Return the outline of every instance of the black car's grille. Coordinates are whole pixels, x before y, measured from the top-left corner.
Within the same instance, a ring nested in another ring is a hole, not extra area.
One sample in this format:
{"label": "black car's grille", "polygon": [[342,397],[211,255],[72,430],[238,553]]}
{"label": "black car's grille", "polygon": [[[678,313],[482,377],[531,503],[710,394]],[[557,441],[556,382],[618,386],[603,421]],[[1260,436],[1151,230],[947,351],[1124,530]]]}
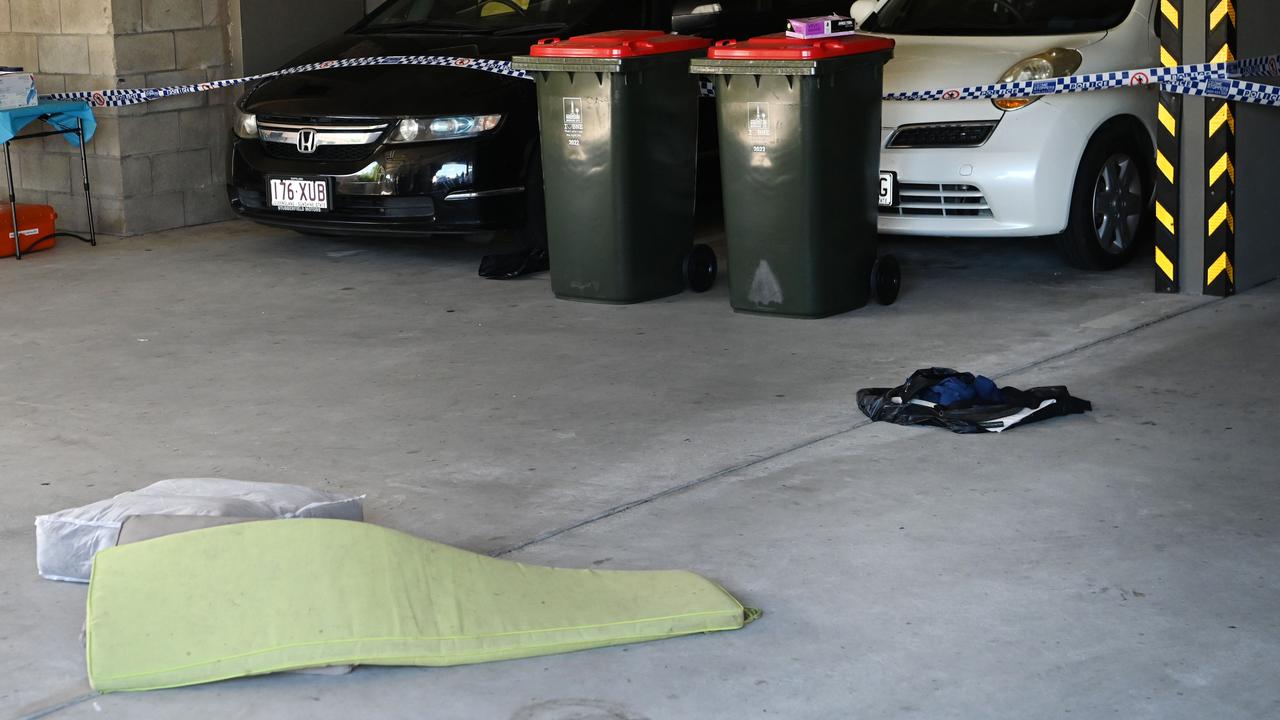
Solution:
{"label": "black car's grille", "polygon": [[277,211],[270,207],[265,193],[246,189],[237,189],[234,199],[244,210],[281,212],[281,215],[293,215],[303,220],[321,220],[332,217],[364,220],[373,219],[431,219],[435,214],[435,205],[432,197],[371,197],[336,195],[334,199],[335,207],[331,213],[292,213]]}
{"label": "black car's grille", "polygon": [[375,144],[359,145],[326,145],[318,147],[313,153],[302,153],[296,146],[285,143],[271,142],[262,142],[265,153],[273,158],[291,160],[337,161],[358,161],[370,157],[379,145]]}
{"label": "black car's grille", "polygon": [[887,147],[892,148],[940,147],[975,147],[983,145],[990,137],[998,124],[998,120],[984,122],[967,122],[909,125],[900,127],[889,140]]}
{"label": "black car's grille", "polygon": [[[394,124],[386,119],[309,118],[274,116],[259,116],[258,121],[258,135],[263,151],[270,157],[287,160],[306,161],[354,162],[364,160],[373,155]],[[301,151],[301,146],[306,146],[310,152]]]}

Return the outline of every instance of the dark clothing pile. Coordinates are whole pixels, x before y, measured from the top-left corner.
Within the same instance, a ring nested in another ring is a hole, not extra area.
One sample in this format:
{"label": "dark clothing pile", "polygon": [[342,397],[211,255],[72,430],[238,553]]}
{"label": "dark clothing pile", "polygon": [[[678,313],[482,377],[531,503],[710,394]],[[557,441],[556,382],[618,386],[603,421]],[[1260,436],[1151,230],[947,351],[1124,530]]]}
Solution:
{"label": "dark clothing pile", "polygon": [[902,385],[896,388],[875,388],[858,391],[857,398],[859,408],[872,420],[912,426],[942,427],[961,434],[999,433],[1017,426],[1053,418],[1092,411],[1091,403],[1071,396],[1066,387],[1060,386],[1034,388],[1026,391],[1010,387],[1000,388],[988,378],[944,368],[918,370]]}

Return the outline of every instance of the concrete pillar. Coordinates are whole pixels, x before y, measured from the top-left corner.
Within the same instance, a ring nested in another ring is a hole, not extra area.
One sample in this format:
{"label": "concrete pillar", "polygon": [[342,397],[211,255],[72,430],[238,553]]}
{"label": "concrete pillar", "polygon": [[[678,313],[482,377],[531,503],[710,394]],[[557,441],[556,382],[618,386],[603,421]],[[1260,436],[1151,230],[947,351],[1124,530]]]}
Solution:
{"label": "concrete pillar", "polygon": [[[1206,172],[1204,149],[1206,134],[1205,102],[1201,97],[1185,96],[1183,104],[1181,183],[1181,246],[1179,262],[1182,294],[1199,295],[1203,294],[1203,281],[1201,269],[1204,265],[1204,247],[1206,234],[1204,177]],[[1206,0],[1185,0],[1183,11],[1183,64],[1206,63],[1206,25],[1207,19]]]}
{"label": "concrete pillar", "polygon": [[[0,3],[0,63],[20,65],[36,73],[38,89],[43,93],[183,84],[227,77],[229,50],[226,29],[227,13],[222,3],[208,0],[9,0]],[[88,147],[97,224],[101,232],[125,236],[229,218],[223,187],[227,92],[215,92],[130,108],[96,110],[100,129]],[[21,187],[20,201],[46,203],[57,209],[61,229],[85,231],[79,162],[73,149],[59,137],[38,143],[15,143],[16,168]]]}
{"label": "concrete pillar", "polygon": [[[1280,277],[1280,204],[1275,200],[1280,183],[1280,124],[1280,109],[1243,104],[1237,105],[1237,199],[1236,278],[1238,290],[1242,291]],[[1251,57],[1280,54],[1280,4],[1272,0],[1237,0],[1241,21],[1238,27],[1241,57]],[[1280,85],[1280,77],[1272,77],[1268,81]]]}
{"label": "concrete pillar", "polygon": [[[1275,228],[1280,226],[1280,205],[1274,201],[1275,188],[1280,181],[1280,146],[1274,139],[1280,136],[1280,109],[1237,103],[1234,110],[1237,131],[1236,242],[1235,274],[1239,292],[1280,277],[1280,241],[1276,240]],[[1203,98],[1187,97],[1184,107],[1181,267],[1185,269],[1181,291],[1185,294],[1201,295],[1204,290],[1205,244],[1207,229],[1205,196],[1207,120]],[[1239,57],[1244,58],[1280,53],[1280,5],[1272,0],[1234,0],[1239,14]],[[1217,0],[1185,0],[1184,63],[1201,63],[1210,60],[1206,45],[1208,17]]]}
{"label": "concrete pillar", "polygon": [[[0,64],[23,67],[35,73],[40,93],[189,84],[230,77],[247,66],[250,71],[270,70],[303,50],[342,31],[363,16],[365,0],[243,0],[214,0],[0,0]],[[232,218],[225,196],[225,171],[231,104],[240,94],[239,88],[185,96],[127,108],[98,108],[99,131],[89,148],[97,226],[102,233],[127,236]],[[79,162],[74,150],[59,137],[40,142],[14,144],[20,202],[51,204],[59,213],[61,229],[85,231]]]}

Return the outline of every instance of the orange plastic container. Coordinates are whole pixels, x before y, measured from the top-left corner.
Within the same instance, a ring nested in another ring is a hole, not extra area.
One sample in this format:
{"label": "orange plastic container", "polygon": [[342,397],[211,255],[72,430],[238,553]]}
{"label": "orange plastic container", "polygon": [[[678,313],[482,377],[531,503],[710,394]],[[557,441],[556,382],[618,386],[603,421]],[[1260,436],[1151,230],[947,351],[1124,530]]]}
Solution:
{"label": "orange plastic container", "polygon": [[[22,254],[52,249],[56,244],[56,238],[52,237],[56,230],[57,215],[52,207],[44,205],[20,204],[16,205],[20,231]],[[8,203],[0,204],[0,257],[10,257],[15,255],[14,234],[12,226],[12,212]]]}

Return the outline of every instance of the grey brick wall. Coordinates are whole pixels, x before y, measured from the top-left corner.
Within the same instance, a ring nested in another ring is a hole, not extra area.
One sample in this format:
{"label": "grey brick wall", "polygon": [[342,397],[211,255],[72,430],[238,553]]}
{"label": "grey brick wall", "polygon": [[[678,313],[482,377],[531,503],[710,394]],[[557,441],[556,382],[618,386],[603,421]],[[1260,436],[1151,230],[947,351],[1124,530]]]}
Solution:
{"label": "grey brick wall", "polygon": [[[230,77],[227,0],[0,0],[0,64],[21,66],[35,73],[41,93],[190,83]],[[97,110],[99,130],[89,147],[96,221],[100,232],[125,236],[231,218],[225,197],[225,154],[231,92],[216,92],[128,108]],[[43,141],[13,144],[20,202],[48,203],[58,211],[60,228],[75,231],[86,229],[79,154],[59,137]]]}

